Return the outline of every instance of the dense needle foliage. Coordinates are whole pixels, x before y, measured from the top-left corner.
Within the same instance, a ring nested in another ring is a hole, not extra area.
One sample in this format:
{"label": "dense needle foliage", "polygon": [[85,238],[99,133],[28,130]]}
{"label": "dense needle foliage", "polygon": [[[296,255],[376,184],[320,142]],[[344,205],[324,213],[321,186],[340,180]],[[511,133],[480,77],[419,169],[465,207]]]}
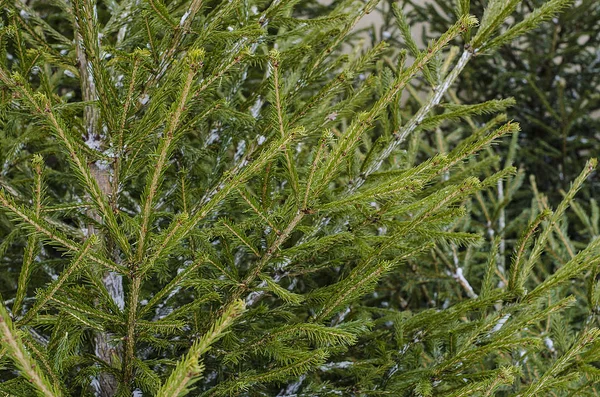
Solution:
{"label": "dense needle foliage", "polygon": [[[520,0],[489,0],[484,9],[457,0],[452,22],[422,49],[413,39],[402,5],[393,6],[387,19],[395,24],[385,40],[368,46],[355,25],[378,6],[378,1],[335,1],[330,5],[284,0],[270,2],[181,0],[177,1],[11,0],[1,2],[0,53],[0,258],[1,394],[21,396],[184,396],[310,396],[327,395],[378,396],[596,395],[600,355],[598,320],[600,244],[598,211],[592,207],[589,217],[574,198],[596,166],[595,159],[587,160],[554,209],[539,190],[520,215],[511,220],[504,211],[524,180],[526,171],[515,168],[520,126],[503,113],[516,104],[509,94],[482,102],[459,100],[457,79],[474,58],[485,57],[571,6],[568,0],[547,0],[524,18],[515,18]],[[581,223],[578,242],[569,238],[569,219],[576,215]],[[504,156],[491,149],[506,136]]]}
{"label": "dense needle foliage", "polygon": [[[459,98],[468,103],[499,98],[509,95],[513,96],[519,105],[508,111],[509,116],[519,122],[523,131],[520,135],[518,159],[530,173],[535,175],[539,188],[549,192],[554,201],[560,197],[558,188],[567,189],[589,156],[597,156],[600,151],[598,144],[600,121],[600,2],[593,0],[580,0],[557,16],[541,24],[538,28],[499,48],[494,54],[474,60],[460,77],[458,94]],[[409,18],[413,23],[426,22],[425,34],[437,35],[451,25],[457,14],[449,2],[439,0],[422,6],[414,4]],[[533,12],[534,8],[544,5],[544,0],[523,1],[518,7],[514,15],[515,20],[520,20]],[[598,190],[597,179],[583,187],[592,198]],[[484,8],[486,1],[473,0],[470,7],[479,10]]]}

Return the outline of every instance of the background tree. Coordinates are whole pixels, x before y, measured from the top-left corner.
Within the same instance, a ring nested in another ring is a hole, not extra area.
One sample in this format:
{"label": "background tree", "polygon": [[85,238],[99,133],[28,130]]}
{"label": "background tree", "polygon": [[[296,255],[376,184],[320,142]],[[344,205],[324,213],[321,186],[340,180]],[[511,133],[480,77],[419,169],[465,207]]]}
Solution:
{"label": "background tree", "polygon": [[[600,64],[598,52],[600,45],[600,3],[592,0],[585,0],[577,2],[559,15],[545,22],[538,28],[500,47],[495,53],[485,57],[476,57],[461,76],[457,96],[467,103],[504,97],[508,92],[520,104],[508,111],[509,116],[521,124],[523,131],[519,136],[519,162],[531,173],[535,175],[539,188],[547,192],[554,202],[560,200],[559,189],[566,189],[589,156],[596,156],[599,152],[597,131],[600,125]],[[450,25],[456,16],[456,8],[448,1],[430,1],[422,5],[417,2],[407,1],[413,8],[408,17],[412,23],[425,22],[423,32],[425,40],[434,37]],[[542,0],[522,1],[513,15],[514,21],[520,21],[546,2]],[[472,0],[470,9],[478,16],[488,1]],[[591,198],[597,190],[597,183],[589,183],[585,188]]]}

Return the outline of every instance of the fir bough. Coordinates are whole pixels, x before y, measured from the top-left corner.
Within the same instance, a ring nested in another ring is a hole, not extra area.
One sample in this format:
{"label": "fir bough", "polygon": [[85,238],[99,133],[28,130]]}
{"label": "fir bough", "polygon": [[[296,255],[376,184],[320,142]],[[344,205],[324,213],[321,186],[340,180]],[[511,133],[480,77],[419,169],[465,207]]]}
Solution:
{"label": "fir bough", "polygon": [[[599,151],[596,134],[600,121],[600,97],[598,93],[600,86],[598,54],[600,43],[600,3],[592,0],[576,1],[551,18],[541,13],[542,9],[554,6],[555,1],[535,0],[518,4],[513,17],[518,23],[510,28],[509,41],[492,40],[491,44],[498,45],[498,50],[489,56],[476,58],[461,77],[457,94],[460,99],[468,102],[495,99],[509,94],[515,98],[520,105],[509,109],[509,116],[521,124],[524,132],[519,137],[519,161],[534,175],[540,188],[551,193],[550,198],[555,202],[559,200],[558,187],[565,189],[580,170],[589,156],[596,156]],[[415,3],[409,19],[414,23],[421,21],[427,23],[427,31],[434,37],[449,26],[460,12],[448,1],[436,1],[424,6]],[[533,20],[543,20],[539,27],[525,34],[520,33],[521,27]],[[470,2],[473,11],[477,14],[485,7],[486,1],[474,0]],[[585,186],[586,195],[593,197],[597,188],[595,180]],[[513,32],[518,36],[511,39]]]}
{"label": "fir bough", "polygon": [[[484,196],[506,182],[509,190],[493,210],[499,213],[521,181],[510,160],[504,164],[488,150],[493,143],[520,130],[517,124],[496,113],[514,104],[511,99],[466,104],[456,103],[451,89],[472,56],[515,38],[511,30],[497,30],[513,12],[517,2],[491,1],[479,24],[464,1],[453,24],[422,50],[410,40],[401,9],[394,12],[414,60],[382,42],[364,51],[353,29],[362,16],[374,10],[378,2],[339,1],[325,9],[317,4],[281,0],[270,3],[179,1],[25,2],[3,2],[1,35],[1,134],[0,220],[2,271],[0,318],[3,354],[0,390],[11,395],[210,395],[469,395],[557,393],[566,388],[595,389],[583,376],[597,376],[596,276],[600,255],[597,239],[576,249],[563,234],[566,209],[596,165],[591,159],[557,208],[535,210],[508,267],[504,225],[496,237]],[[579,310],[591,317],[575,331],[560,333],[561,313],[574,303],[568,280],[586,276],[590,303]],[[433,88],[415,111],[402,107],[401,96],[422,75]],[[539,17],[515,28],[520,35],[565,7],[568,1],[552,1],[538,11]],[[557,321],[552,352],[542,351],[549,324]],[[465,45],[460,58],[448,46],[461,38]],[[438,148],[428,147],[425,135],[435,129]],[[566,261],[548,259],[563,248],[571,255]],[[482,211],[490,219],[486,235],[478,224]],[[452,137],[440,135],[449,125],[458,129]],[[533,369],[524,360],[546,363]],[[587,218],[593,231],[599,220]]]}

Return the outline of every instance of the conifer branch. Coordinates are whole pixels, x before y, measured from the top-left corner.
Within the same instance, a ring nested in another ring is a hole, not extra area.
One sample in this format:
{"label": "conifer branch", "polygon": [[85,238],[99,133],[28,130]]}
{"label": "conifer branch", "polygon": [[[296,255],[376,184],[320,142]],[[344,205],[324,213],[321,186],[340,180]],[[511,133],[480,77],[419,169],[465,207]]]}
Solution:
{"label": "conifer branch", "polygon": [[134,376],[135,348],[135,335],[137,316],[137,310],[139,303],[140,288],[142,280],[139,275],[133,275],[131,282],[131,290],[129,294],[127,309],[127,333],[125,339],[125,345],[123,361],[123,382],[125,388],[129,389]]}
{"label": "conifer branch", "polygon": [[127,254],[129,251],[129,244],[127,239],[119,228],[118,223],[112,210],[108,205],[104,194],[100,188],[96,179],[93,177],[90,169],[77,148],[74,140],[66,131],[62,120],[56,116],[49,100],[45,95],[41,93],[33,94],[24,79],[17,75],[11,78],[5,70],[0,67],[0,81],[13,89],[26,99],[29,106],[37,115],[45,118],[48,124],[68,151],[70,160],[74,165],[83,184],[104,220],[105,224],[109,229],[122,250]]}
{"label": "conifer branch", "polygon": [[578,274],[582,273],[592,267],[600,263],[600,238],[596,238],[581,251],[549,277],[539,284],[530,292],[526,296],[527,301],[532,301],[538,297],[542,296],[547,291],[562,283],[566,282]]}
{"label": "conifer branch", "polygon": [[360,274],[360,279],[356,280],[352,277],[349,278],[350,283],[344,283],[348,285],[340,286],[338,293],[333,295],[323,306],[323,308],[315,318],[315,322],[320,322],[329,317],[332,312],[340,307],[342,304],[350,301],[361,295],[376,283],[383,274],[391,269],[393,263],[387,262],[381,262],[368,271],[354,272],[354,274]]}
{"label": "conifer branch", "polygon": [[457,63],[452,70],[446,77],[439,86],[435,88],[434,93],[430,98],[408,122],[395,134],[394,138],[369,166],[363,171],[362,175],[353,181],[351,191],[354,191],[361,186],[365,182],[366,178],[381,167],[383,163],[402,142],[412,133],[413,133],[433,108],[438,105],[446,92],[455,81],[469,61],[472,56],[472,52],[465,50]]}
{"label": "conifer branch", "polygon": [[543,393],[553,385],[552,379],[556,377],[568,366],[571,361],[587,347],[591,344],[597,341],[598,337],[600,337],[600,330],[597,328],[593,328],[588,330],[582,331],[576,341],[570,349],[553,363],[547,371],[523,393],[518,395],[518,397],[528,397],[537,396]]}
{"label": "conifer branch", "polygon": [[[298,210],[287,226],[263,255],[260,261],[245,278],[242,284],[245,288],[249,288],[251,283],[258,277],[263,269],[280,247],[288,238],[295,229],[298,224],[300,223],[304,216],[304,212]],[[235,299],[239,299],[239,294],[234,294]]]}
{"label": "conifer branch", "polygon": [[202,52],[199,52],[189,59],[191,63],[188,67],[187,73],[184,79],[178,101],[171,115],[157,151],[157,162],[152,164],[151,171],[146,183],[141,224],[136,259],[139,262],[144,254],[151,216],[160,181],[171,149],[171,145],[176,137],[175,134],[178,127],[186,105],[190,97],[191,87],[198,69],[202,64]]}
{"label": "conifer branch", "polygon": [[260,257],[260,253],[258,251],[248,239],[241,230],[240,230],[233,225],[228,222],[224,220],[223,222],[223,226],[229,230],[233,235],[257,257]]}
{"label": "conifer branch", "polygon": [[15,314],[19,314],[22,310],[23,302],[25,298],[30,277],[33,270],[35,256],[38,249],[38,242],[36,236],[28,237],[21,270],[19,276],[15,298],[12,308]]}
{"label": "conifer branch", "polygon": [[[413,5],[406,17],[399,6],[382,7],[382,30],[370,40],[352,32],[364,15],[375,10],[379,0],[336,2],[335,7],[323,7],[317,0],[262,3],[148,0],[137,13],[134,0],[97,4],[97,0],[1,2],[0,16],[7,24],[0,28],[0,126],[0,245],[0,266],[13,277],[1,279],[4,305],[12,304],[15,322],[8,328],[27,365],[14,357],[1,326],[12,320],[0,306],[0,356],[9,351],[7,371],[0,374],[0,394],[74,394],[91,392],[103,397],[138,394],[163,396],[261,394],[267,395],[362,394],[481,396],[502,392],[551,394],[565,386],[575,393],[598,388],[581,376],[599,376],[592,366],[598,352],[584,348],[557,365],[572,342],[570,329],[589,329],[600,300],[600,239],[596,239],[600,213],[595,201],[579,205],[572,200],[595,164],[582,173],[555,212],[547,210],[554,197],[535,187],[530,208],[522,170],[515,174],[518,150],[536,131],[518,137],[519,126],[496,112],[522,112],[507,95],[523,96],[519,79],[487,85],[489,69],[502,74],[507,64],[518,74],[532,27],[554,15],[572,0],[548,0],[538,7],[520,6],[520,0],[488,0],[472,8],[469,0],[434,1],[439,7]],[[578,118],[596,106],[586,95],[572,99],[568,72],[558,84],[548,74],[556,101],[541,82],[533,94],[550,113],[522,121],[567,141]],[[539,35],[552,43],[548,58],[559,71],[573,63],[564,56],[582,36],[561,27],[571,19],[592,24],[590,0],[568,12]],[[503,49],[503,61],[490,69],[470,59],[528,32],[518,47]],[[423,37],[431,43],[421,52],[413,35],[415,21],[424,20],[437,22]],[[535,149],[555,160],[551,138]],[[401,108],[404,89],[416,109]],[[504,269],[506,247],[512,247],[512,266]],[[458,36],[468,45],[445,50]],[[492,145],[512,133],[511,146]],[[580,72],[587,77],[598,67],[593,62]],[[26,160],[37,153],[51,154],[30,164]],[[471,8],[483,16],[481,26],[469,13]],[[405,49],[388,49],[387,42],[404,43]],[[39,362],[37,383],[29,378]],[[42,162],[48,163],[47,178],[42,176]],[[511,355],[514,367],[501,367]],[[573,305],[578,298],[587,298],[586,305]],[[587,37],[585,52],[596,42]],[[408,140],[407,150],[395,153]]]}
{"label": "conifer branch", "polygon": [[[72,315],[76,312],[84,315],[87,317],[91,317],[95,320],[105,320],[112,324],[124,325],[126,323],[118,317],[80,302],[75,299],[68,299],[75,297],[67,296],[53,295],[50,299],[56,303],[60,308],[62,310],[67,312]],[[104,329],[99,326],[100,331]],[[91,327],[98,329],[98,326]],[[77,318],[81,320],[81,316]]]}
{"label": "conifer branch", "polygon": [[[71,41],[66,37],[55,29],[38,15],[36,11],[21,0],[16,0],[9,2],[2,2],[0,5],[4,7],[4,3],[7,3],[6,6],[14,10],[14,21],[17,21],[22,28],[26,31],[36,45],[42,48],[47,53],[55,56],[58,55],[57,51],[51,46],[48,43],[45,39],[44,35],[48,35],[62,44],[67,46],[71,44]],[[72,17],[73,16],[67,13],[68,17]]]}
{"label": "conifer branch", "polygon": [[447,395],[449,397],[468,397],[477,392],[481,393],[485,397],[490,397],[496,392],[499,387],[503,386],[507,386],[513,383],[518,372],[518,367],[503,367],[496,371],[494,375],[488,379],[476,382],[470,383],[466,386],[461,388],[458,390]]}
{"label": "conifer branch", "polygon": [[254,350],[258,350],[261,346],[273,341],[285,341],[303,337],[323,347],[330,345],[334,346],[339,345],[353,345],[357,340],[357,336],[353,333],[341,327],[330,327],[315,323],[296,324],[286,325],[271,331],[261,338],[253,341],[247,344]]}
{"label": "conifer branch", "polygon": [[194,91],[194,97],[197,97],[209,87],[217,80],[223,76],[233,67],[241,62],[248,54],[246,49],[241,49],[236,55],[230,62],[218,68],[218,71],[208,78],[203,80],[201,85],[198,89]]}
{"label": "conifer branch", "polygon": [[153,295],[153,296],[144,307],[142,307],[139,313],[139,318],[143,317],[154,307],[168,294],[173,290],[184,280],[204,263],[210,260],[204,257],[200,257],[200,258],[180,272],[164,287]]}
{"label": "conifer branch", "polygon": [[227,383],[218,386],[210,396],[222,396],[236,394],[242,391],[247,391],[253,386],[258,384],[276,381],[282,381],[291,377],[306,373],[324,364],[326,359],[329,355],[327,351],[323,349],[317,349],[296,362],[261,373],[255,374],[251,373],[247,374],[243,374],[239,377]]}
{"label": "conifer branch", "polygon": [[[152,212],[161,181],[172,145],[177,136],[177,132],[187,104],[191,97],[191,88],[199,69],[202,65],[203,51],[198,50],[188,53],[188,60],[187,73],[184,79],[178,101],[175,105],[168,120],[166,130],[163,134],[162,139],[157,150],[158,154],[156,164],[152,164],[152,170],[147,179],[142,208],[141,223],[136,258],[138,264],[143,262],[143,256],[146,250],[146,241],[148,236]],[[135,360],[135,329],[137,318],[137,310],[139,303],[139,297],[142,280],[142,274],[138,273],[137,266],[130,272],[131,286],[128,305],[127,332],[125,343],[125,354],[123,367],[124,371],[123,381],[128,388],[133,378],[133,367]],[[180,219],[175,221],[173,229],[165,237],[154,256],[150,259],[149,263],[144,264],[144,269],[150,267],[159,256],[163,253],[184,221]]]}
{"label": "conifer branch", "polygon": [[307,180],[305,189],[305,193],[302,205],[302,209],[304,210],[308,209],[307,204],[308,206],[309,197],[312,192],[313,186],[313,179],[317,170],[318,166],[320,165],[323,154],[325,152],[326,142],[326,135],[320,139],[317,151],[313,160]]}
{"label": "conifer branch", "polygon": [[[516,38],[536,28],[543,22],[557,15],[559,12],[573,4],[573,0],[550,0],[535,9],[520,22],[512,26],[504,32],[491,40],[488,41],[483,44],[481,50],[488,51],[501,46],[512,41]],[[480,36],[484,37],[485,33]]]}
{"label": "conifer branch", "polygon": [[[13,313],[19,315],[21,311],[22,307],[21,307],[26,294],[30,276],[33,269],[35,255],[38,250],[38,241],[35,235],[31,235],[28,239],[22,266],[17,286],[17,291],[15,296],[15,300],[13,304]],[[42,173],[43,159],[38,155],[34,157],[32,162],[34,169],[34,186],[33,190],[34,204],[34,215],[39,219],[41,215],[42,205],[42,196],[43,192],[42,179]]]}
{"label": "conifer branch", "polygon": [[131,103],[133,100],[134,92],[138,71],[143,53],[139,51],[134,53],[134,57],[131,76],[127,94],[123,107],[116,137],[118,152],[115,156],[113,162],[113,174],[111,188],[111,202],[113,211],[117,210],[118,195],[119,191],[120,177],[122,158],[124,155],[123,144],[124,140],[125,128]]}
{"label": "conifer branch", "polygon": [[[162,52],[159,62],[158,72],[154,77],[150,85],[155,85],[164,75],[173,61],[175,53],[180,47],[181,43],[190,32],[191,25],[197,13],[202,6],[203,0],[192,0],[188,10],[182,15],[178,26],[172,26],[175,32],[171,40],[171,44],[168,49]],[[155,10],[165,21],[170,24],[175,23],[171,18],[166,9],[158,0],[153,0],[149,2]]]}
{"label": "conifer branch", "polygon": [[486,297],[492,293],[493,287],[493,277],[496,272],[498,272],[497,263],[497,259],[500,243],[500,237],[496,236],[492,243],[492,248],[488,255],[488,259],[487,264],[486,271],[481,287],[479,296]]}
{"label": "conifer branch", "polygon": [[26,337],[21,339],[23,343],[33,354],[35,356],[34,359],[39,360],[43,366],[46,372],[50,377],[55,390],[61,390],[61,384],[58,376],[55,372],[54,368],[52,368],[50,364],[44,355],[44,353],[29,339]]}
{"label": "conifer branch", "polygon": [[180,241],[180,235],[182,228],[189,217],[187,213],[183,213],[178,215],[165,231],[159,235],[155,242],[156,248],[142,263],[139,267],[139,273],[142,278],[147,271],[151,270],[155,263],[160,259],[165,257],[178,241]]}
{"label": "conifer branch", "polygon": [[245,191],[241,188],[238,188],[237,191],[238,193],[254,212],[258,216],[262,219],[268,224],[271,229],[275,231],[275,233],[280,234],[279,229],[265,216],[263,212],[259,210],[259,206],[254,199],[250,194],[250,192]]}
{"label": "conifer branch", "polygon": [[229,193],[257,174],[274,158],[280,153],[280,149],[304,131],[296,129],[288,132],[285,137],[280,138],[274,141],[258,155],[256,159],[248,163],[243,162],[222,178],[211,191],[207,193],[206,199],[200,202],[192,211],[192,215],[188,221],[183,223],[179,236],[180,240],[186,237],[198,223],[202,221],[223,199],[229,195]]}
{"label": "conifer branch", "polygon": [[[322,173],[319,191],[323,189],[334,174],[344,158],[351,151],[363,132],[369,128],[379,114],[389,105],[392,100],[418,72],[424,68],[430,60],[438,54],[450,41],[467,28],[476,24],[477,20],[472,16],[463,17],[416,58],[412,65],[398,74],[391,87],[373,106],[368,112],[360,115],[355,119],[330,155]],[[400,139],[391,142],[374,163],[375,165],[365,171],[365,176],[377,170],[391,152],[408,133],[412,132],[433,106],[438,103],[445,92],[454,81],[469,60],[472,54],[467,51],[459,63],[438,89],[430,101],[430,105],[423,107],[411,120],[405,128],[406,132],[399,135]],[[364,176],[352,183],[352,191],[364,184]]]}
{"label": "conifer branch", "polygon": [[308,69],[311,72],[317,69],[320,65],[342,41],[348,34],[364,16],[372,12],[379,2],[379,0],[368,0],[363,7],[358,10],[351,20],[349,20],[324,50]]}
{"label": "conifer branch", "polygon": [[[302,211],[297,211],[295,215],[284,230],[279,234],[277,238],[262,256],[259,262],[249,273],[241,283],[239,288],[236,289],[229,300],[230,303],[241,298],[243,293],[250,289],[251,283],[258,277],[259,277],[262,271],[280,247],[287,239],[304,217],[305,213]],[[250,306],[257,302],[260,297],[264,295],[264,291],[260,291],[251,299],[247,299],[245,303],[247,307]],[[287,295],[285,296],[293,301],[298,301],[299,297]],[[264,281],[264,285],[268,285],[268,281]],[[277,287],[272,285],[272,290]],[[278,292],[283,293],[279,289]]]}
{"label": "conifer branch", "polygon": [[510,269],[508,289],[515,291],[516,287],[522,287],[524,281],[522,278],[525,269],[522,266],[525,255],[525,251],[530,243],[539,225],[553,213],[549,210],[546,210],[536,217],[536,218],[523,233],[518,242],[513,255],[512,265]]}
{"label": "conifer branch", "polygon": [[[576,179],[567,193],[552,215],[548,218],[548,226],[544,228],[536,240],[529,257],[529,259],[525,262],[522,275],[519,279],[521,283],[525,282],[543,251],[547,241],[551,234],[554,226],[560,219],[566,210],[569,203],[582,186],[586,179],[593,171],[597,164],[597,159],[590,159],[587,163],[584,169]],[[518,288],[520,286],[514,286]]]}
{"label": "conifer branch", "polygon": [[99,241],[96,235],[92,235],[83,245],[80,251],[70,264],[50,286],[40,293],[36,299],[34,306],[17,322],[20,325],[27,324],[45,305],[54,295],[70,277],[84,262],[87,258],[88,251]]}
{"label": "conifer branch", "polygon": [[[273,88],[275,99],[275,104],[277,116],[277,120],[279,127],[279,133],[281,137],[285,136],[286,125],[283,114],[284,109],[280,92],[280,84],[279,80],[280,66],[281,59],[278,51],[272,50],[270,53],[270,64],[272,68],[273,84]],[[298,200],[299,186],[298,176],[289,147],[286,145],[283,151],[289,176],[290,183],[297,201]]]}
{"label": "conifer branch", "polygon": [[161,0],[147,0],[153,10],[156,14],[170,29],[175,30],[177,27],[176,21],[171,17],[166,7],[162,4]]}
{"label": "conifer branch", "polygon": [[35,388],[38,394],[42,397],[58,397],[62,395],[59,389],[54,387],[40,369],[40,368],[31,357],[23,344],[17,330],[15,329],[11,319],[3,304],[0,304],[0,333],[2,337],[2,343],[6,348],[9,355]]}
{"label": "conifer branch", "polygon": [[213,325],[209,331],[193,343],[185,357],[180,360],[173,371],[157,393],[157,397],[173,397],[186,395],[189,391],[188,387],[196,381],[198,377],[202,374],[204,366],[200,361],[201,356],[218,340],[222,337],[226,331],[243,312],[245,308],[244,303],[238,300],[233,302],[225,308],[222,315]]}
{"label": "conifer branch", "polygon": [[[51,241],[67,249],[72,252],[79,253],[82,249],[81,245],[69,239],[53,228],[41,219],[37,219],[33,213],[26,209],[18,206],[0,190],[0,205],[14,214],[27,224],[31,225],[31,228]],[[125,273],[126,269],[119,265],[94,253],[89,253],[88,258],[93,262],[113,271]]]}

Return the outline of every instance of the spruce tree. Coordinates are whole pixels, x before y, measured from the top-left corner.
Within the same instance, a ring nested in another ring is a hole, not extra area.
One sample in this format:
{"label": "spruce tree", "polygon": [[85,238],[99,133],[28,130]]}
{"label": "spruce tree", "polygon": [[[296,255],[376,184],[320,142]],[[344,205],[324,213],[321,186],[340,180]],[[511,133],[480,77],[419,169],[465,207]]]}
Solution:
{"label": "spruce tree", "polygon": [[[483,12],[473,17],[468,1],[459,0],[454,23],[422,50],[414,41],[402,8],[392,10],[405,51],[381,42],[364,49],[354,28],[359,20],[377,7],[377,1],[337,1],[327,8],[310,2],[174,1],[13,1],[3,2],[0,41],[1,132],[0,219],[2,270],[0,324],[2,369],[0,391],[15,396],[350,395],[413,395],[430,396],[594,394],[599,352],[597,320],[599,262],[598,215],[587,216],[574,198],[597,163],[590,159],[553,211],[539,193],[526,222],[509,223],[521,238],[508,240],[509,219],[502,226],[502,211],[523,178],[512,165],[515,156],[497,157],[489,146],[520,129],[502,113],[515,102],[510,98],[463,105],[453,94],[456,79],[475,56],[484,56],[567,8],[568,0],[550,0],[522,21],[506,27],[519,1],[491,0]],[[587,222],[590,244],[574,244],[565,234],[568,207]],[[416,107],[402,105],[402,93],[429,90]],[[580,321],[562,321],[574,309]]]}
{"label": "spruce tree", "polygon": [[[511,42],[505,44],[488,57],[480,57],[469,65],[459,79],[457,96],[463,101],[470,102],[502,98],[509,92],[520,105],[509,110],[509,116],[519,122],[524,132],[519,137],[519,161],[529,172],[534,174],[540,189],[547,191],[554,202],[560,201],[559,188],[567,189],[570,182],[577,175],[589,156],[596,156],[599,152],[597,132],[600,126],[600,63],[598,59],[598,49],[600,45],[600,3],[593,0],[577,1],[570,7],[530,32]],[[422,22],[427,26],[423,33],[434,37],[452,24],[456,14],[455,9],[446,1],[437,1],[424,5],[413,2],[409,18],[413,23]],[[543,5],[544,0],[531,0],[519,5],[514,14],[514,20],[521,20],[533,12],[534,7]],[[588,183],[585,187],[586,195],[593,197],[598,183]],[[483,9],[486,1],[472,0],[472,9]]]}

